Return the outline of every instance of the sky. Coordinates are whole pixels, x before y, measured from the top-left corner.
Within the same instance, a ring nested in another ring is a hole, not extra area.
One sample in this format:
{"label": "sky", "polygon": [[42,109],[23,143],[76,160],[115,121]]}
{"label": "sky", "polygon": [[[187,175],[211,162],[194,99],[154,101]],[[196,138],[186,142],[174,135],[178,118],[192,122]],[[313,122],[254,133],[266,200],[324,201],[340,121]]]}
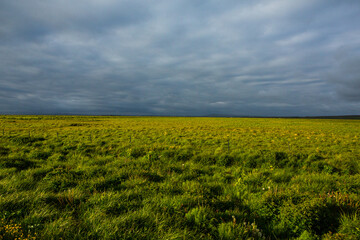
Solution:
{"label": "sky", "polygon": [[189,116],[224,115],[239,116],[301,116],[360,115],[360,0],[303,0],[299,1],[281,0],[207,0],[159,0],[155,1],[143,0],[16,0],[0,0],[0,114],[77,114],[100,115],[156,115]]}

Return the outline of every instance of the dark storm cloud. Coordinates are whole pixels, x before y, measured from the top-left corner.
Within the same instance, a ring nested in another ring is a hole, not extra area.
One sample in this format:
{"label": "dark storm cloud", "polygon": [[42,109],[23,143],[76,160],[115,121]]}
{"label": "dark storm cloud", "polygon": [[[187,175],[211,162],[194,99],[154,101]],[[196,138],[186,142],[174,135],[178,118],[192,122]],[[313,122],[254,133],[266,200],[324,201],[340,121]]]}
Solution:
{"label": "dark storm cloud", "polygon": [[240,115],[314,115],[359,114],[360,100],[360,73],[358,68],[360,61],[360,5],[358,1],[256,1],[155,1],[138,0],[132,1],[35,1],[5,1],[0,2],[0,113],[26,113],[119,114],[200,115],[217,114]]}

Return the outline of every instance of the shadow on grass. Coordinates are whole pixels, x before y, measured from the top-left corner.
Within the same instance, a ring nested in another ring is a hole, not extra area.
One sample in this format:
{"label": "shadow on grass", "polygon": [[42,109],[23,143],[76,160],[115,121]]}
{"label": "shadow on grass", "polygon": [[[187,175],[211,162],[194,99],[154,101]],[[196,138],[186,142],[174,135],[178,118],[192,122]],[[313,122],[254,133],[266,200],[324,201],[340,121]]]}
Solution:
{"label": "shadow on grass", "polygon": [[0,167],[3,168],[16,168],[17,171],[25,170],[27,169],[36,167],[36,163],[23,158],[0,158]]}
{"label": "shadow on grass", "polygon": [[42,137],[36,137],[20,136],[13,136],[9,138],[11,139],[11,141],[17,144],[21,144],[19,145],[26,144],[31,144],[35,142],[42,141],[43,141],[46,139]]}

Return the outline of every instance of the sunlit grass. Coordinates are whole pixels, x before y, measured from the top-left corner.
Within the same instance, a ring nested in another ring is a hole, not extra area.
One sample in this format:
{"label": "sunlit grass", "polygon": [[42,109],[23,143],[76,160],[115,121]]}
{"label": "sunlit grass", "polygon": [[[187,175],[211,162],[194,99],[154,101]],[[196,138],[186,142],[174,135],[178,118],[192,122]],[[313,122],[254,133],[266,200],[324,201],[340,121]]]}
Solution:
{"label": "sunlit grass", "polygon": [[1,214],[0,239],[28,238],[33,239],[226,239],[287,239],[291,238],[312,239],[355,239],[360,235],[357,227],[360,204],[360,147],[360,129],[358,120],[261,119],[221,118],[112,117],[61,116],[0,116],[0,208]]}

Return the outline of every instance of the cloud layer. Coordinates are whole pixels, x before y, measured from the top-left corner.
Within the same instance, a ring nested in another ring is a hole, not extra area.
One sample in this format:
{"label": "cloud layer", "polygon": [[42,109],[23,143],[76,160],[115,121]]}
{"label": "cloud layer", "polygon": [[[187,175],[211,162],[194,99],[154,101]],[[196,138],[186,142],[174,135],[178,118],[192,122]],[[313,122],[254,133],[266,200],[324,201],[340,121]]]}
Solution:
{"label": "cloud layer", "polygon": [[340,1],[316,0],[290,1],[284,0],[264,1],[206,1],[194,0],[156,1],[138,0],[118,1],[112,0],[46,1],[36,0],[30,1],[22,0],[18,1],[2,0],[0,6],[0,113],[23,114],[111,114],[134,115],[205,115],[214,114],[280,116],[290,116],[360,114],[360,1]]}

